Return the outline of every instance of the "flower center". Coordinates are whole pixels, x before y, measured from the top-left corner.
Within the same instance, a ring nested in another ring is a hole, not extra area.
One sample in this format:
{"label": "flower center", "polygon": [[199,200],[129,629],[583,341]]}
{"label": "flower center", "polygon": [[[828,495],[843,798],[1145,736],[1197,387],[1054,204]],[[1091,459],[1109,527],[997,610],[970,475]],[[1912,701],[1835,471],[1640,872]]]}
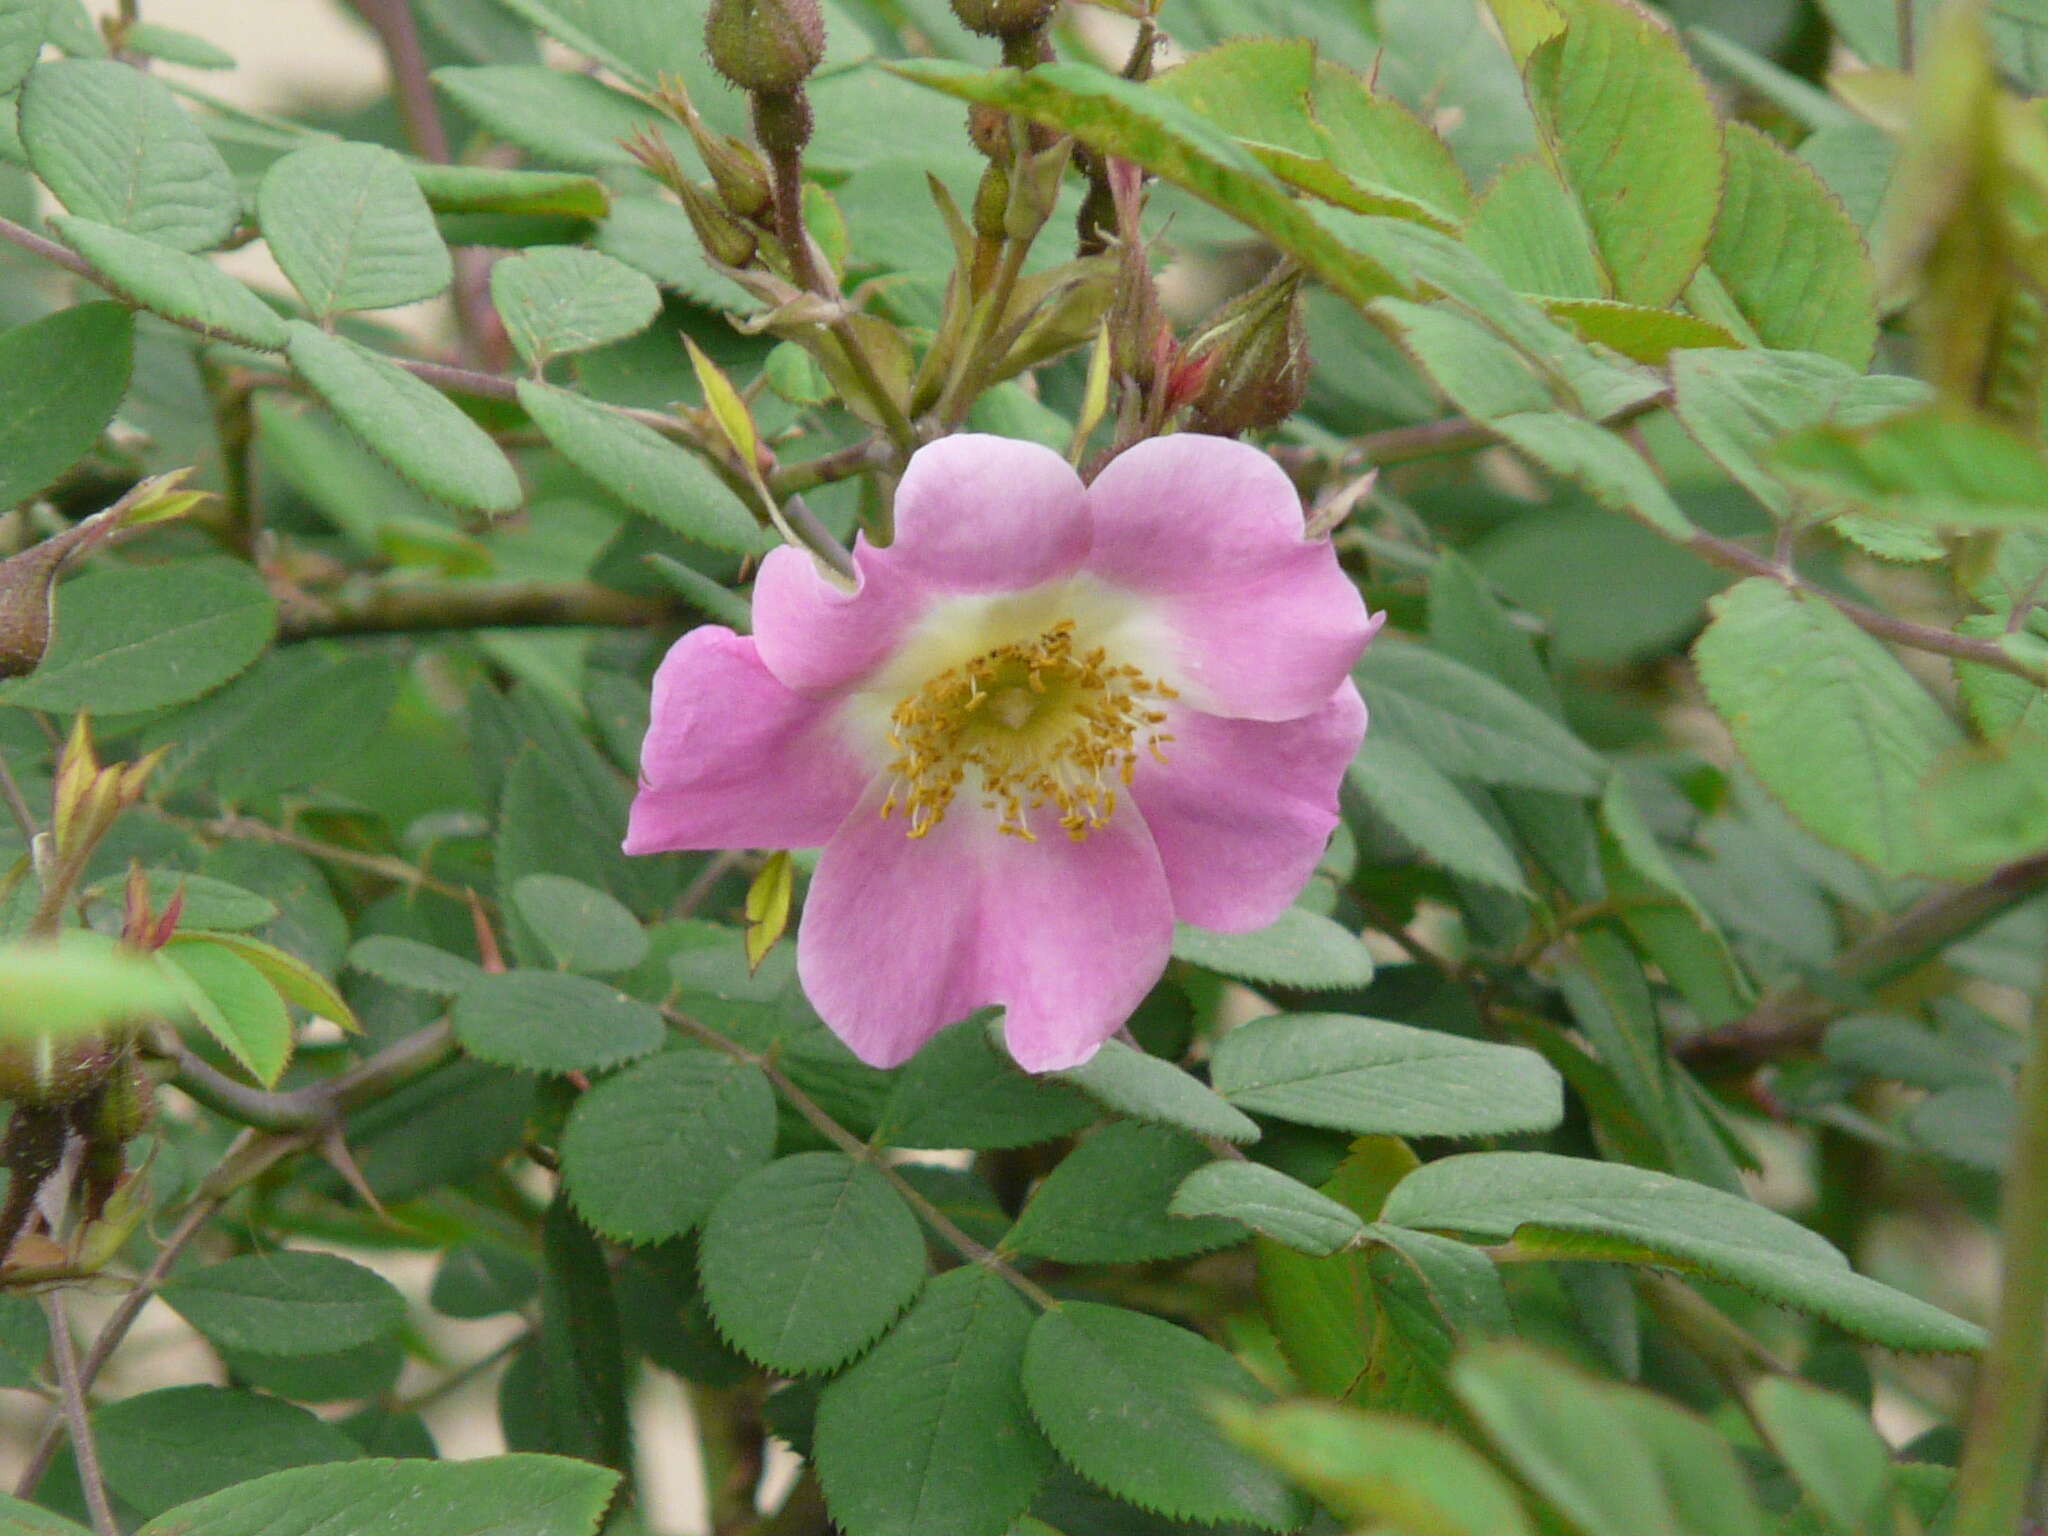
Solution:
{"label": "flower center", "polygon": [[957,790],[979,791],[1004,833],[1035,841],[1026,817],[1034,808],[1053,806],[1070,837],[1078,841],[1109,821],[1116,805],[1116,784],[1130,785],[1141,751],[1164,761],[1166,702],[1178,696],[1175,690],[1132,665],[1112,663],[1103,647],[1077,653],[1074,621],[1065,619],[1029,640],[1003,645],[937,674],[892,710],[889,740],[898,755],[888,768],[896,781],[880,812],[885,818],[903,808],[911,837],[922,837],[942,821]]}

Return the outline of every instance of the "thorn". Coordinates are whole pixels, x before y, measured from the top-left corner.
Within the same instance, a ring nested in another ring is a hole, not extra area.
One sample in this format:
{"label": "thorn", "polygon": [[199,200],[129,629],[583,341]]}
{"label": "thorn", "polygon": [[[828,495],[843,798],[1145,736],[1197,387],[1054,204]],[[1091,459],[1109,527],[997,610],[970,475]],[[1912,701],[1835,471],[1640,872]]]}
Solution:
{"label": "thorn", "polygon": [[150,948],[161,949],[168,943],[181,919],[186,900],[186,883],[181,880],[158,920]]}
{"label": "thorn", "polygon": [[504,973],[508,969],[496,936],[480,899],[471,887],[465,891],[472,915],[481,966],[486,972],[494,974]]}
{"label": "thorn", "polygon": [[341,1126],[337,1124],[329,1127],[321,1133],[319,1148],[323,1158],[373,1211],[379,1219],[387,1224],[396,1225],[388,1211],[371,1188],[347,1144]]}

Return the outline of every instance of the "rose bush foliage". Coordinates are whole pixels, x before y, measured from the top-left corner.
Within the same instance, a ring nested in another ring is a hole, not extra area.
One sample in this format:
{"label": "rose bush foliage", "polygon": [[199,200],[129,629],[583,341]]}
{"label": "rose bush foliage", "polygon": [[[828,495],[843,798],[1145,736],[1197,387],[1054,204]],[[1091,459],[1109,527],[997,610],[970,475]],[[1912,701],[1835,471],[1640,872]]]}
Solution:
{"label": "rose bush foliage", "polygon": [[[2033,1023],[2048,938],[2047,666],[2040,18],[2027,6],[1826,0],[348,0],[390,68],[387,98],[265,116],[208,89],[237,42],[179,32],[142,1],[0,0],[0,1381],[21,1434],[0,1527],[37,1536],[844,1533],[859,1536],[1148,1536],[1193,1529],[1609,1536],[2020,1530],[2040,1509],[2048,1090]],[[201,1342],[172,1375],[136,1376],[138,1318]],[[694,1516],[663,1493],[701,1473]]]}

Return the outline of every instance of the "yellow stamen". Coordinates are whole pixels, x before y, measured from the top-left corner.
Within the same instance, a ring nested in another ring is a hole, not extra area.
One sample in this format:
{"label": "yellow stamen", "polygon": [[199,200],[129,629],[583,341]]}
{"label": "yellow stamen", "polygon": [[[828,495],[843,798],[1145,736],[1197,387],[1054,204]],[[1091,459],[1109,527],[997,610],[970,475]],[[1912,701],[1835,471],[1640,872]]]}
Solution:
{"label": "yellow stamen", "polygon": [[1102,647],[1076,653],[1074,623],[1068,619],[1029,640],[1004,645],[938,674],[893,709],[889,738],[898,755],[889,768],[896,781],[883,807],[883,817],[902,807],[911,837],[923,837],[939,824],[973,769],[985,807],[996,812],[1001,831],[1032,842],[1028,813],[1051,805],[1070,838],[1078,841],[1109,821],[1115,810],[1117,781],[1130,786],[1142,751],[1163,762],[1167,711],[1157,707],[1178,693],[1134,666],[1112,664]]}

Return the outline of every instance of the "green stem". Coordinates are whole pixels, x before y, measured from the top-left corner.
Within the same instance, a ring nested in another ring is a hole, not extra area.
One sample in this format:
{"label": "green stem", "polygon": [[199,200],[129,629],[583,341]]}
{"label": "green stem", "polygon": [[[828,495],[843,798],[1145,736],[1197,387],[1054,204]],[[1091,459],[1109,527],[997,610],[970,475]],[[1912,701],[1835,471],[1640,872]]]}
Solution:
{"label": "green stem", "polygon": [[[412,147],[423,159],[440,165],[454,162],[451,142],[440,114],[412,0],[351,0],[352,6],[376,34],[384,52],[401,121]],[[468,246],[453,250],[453,308],[465,349],[473,359],[495,369],[503,367],[510,357],[507,335],[494,309],[489,286],[490,260],[488,253]]]}
{"label": "green stem", "polygon": [[876,440],[868,439],[810,460],[780,467],[768,476],[769,487],[777,497],[788,497],[884,467],[890,461],[887,446]]}
{"label": "green stem", "polygon": [[[796,285],[834,304],[840,302],[835,283],[818,268],[802,211],[803,178],[801,152],[795,148],[768,146],[773,198],[772,212],[777,236],[784,246]],[[850,320],[842,314],[828,324],[861,388],[881,420],[881,425],[900,455],[907,459],[919,446],[918,434],[899,404],[884,386],[872,359]]]}
{"label": "green stem", "polygon": [[2022,1529],[2038,1472],[2044,1420],[2048,1420],[2048,990],[2044,992],[2034,1020],[2032,1048],[2022,1075],[2019,1093],[2019,1132],[2002,1199],[2001,1224],[2004,1252],[1998,1312],[1992,1338],[1979,1373],[1957,1488],[1957,1513],[1950,1536],[2008,1536]]}
{"label": "green stem", "polygon": [[256,517],[251,459],[256,433],[252,391],[244,372],[201,353],[200,374],[212,408],[222,456],[222,506],[224,510],[222,537],[232,552],[245,559],[255,559],[258,525]]}
{"label": "green stem", "polygon": [[938,410],[939,419],[949,431],[968,415],[986,377],[1000,360],[989,355],[998,337],[1032,242],[1012,236],[1006,239],[996,275],[978,305],[969,342],[963,350],[961,368],[954,374]]}

